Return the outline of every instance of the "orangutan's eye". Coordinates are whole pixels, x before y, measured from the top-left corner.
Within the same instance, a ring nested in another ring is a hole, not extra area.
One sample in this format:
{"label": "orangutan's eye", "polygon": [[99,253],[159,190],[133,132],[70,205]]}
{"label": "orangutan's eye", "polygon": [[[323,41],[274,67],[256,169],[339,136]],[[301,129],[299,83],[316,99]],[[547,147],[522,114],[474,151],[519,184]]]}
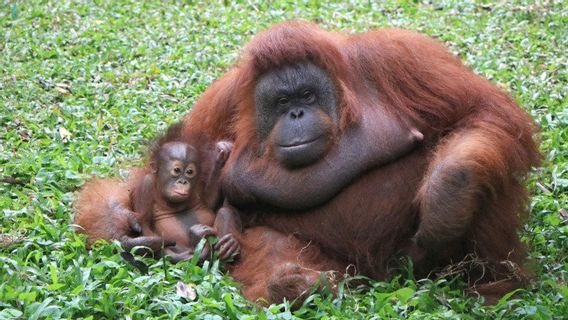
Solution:
{"label": "orangutan's eye", "polygon": [[190,163],[186,169],[185,174],[185,175],[190,178],[193,178],[196,174],[196,169],[195,164],[191,163],[191,165]]}
{"label": "orangutan's eye", "polygon": [[288,104],[289,100],[287,97],[280,97],[278,100],[278,104],[280,105],[284,105]]}
{"label": "orangutan's eye", "polygon": [[309,90],[305,90],[307,91],[304,91],[303,96],[304,101],[309,104],[313,103],[315,101],[315,97],[314,93]]}

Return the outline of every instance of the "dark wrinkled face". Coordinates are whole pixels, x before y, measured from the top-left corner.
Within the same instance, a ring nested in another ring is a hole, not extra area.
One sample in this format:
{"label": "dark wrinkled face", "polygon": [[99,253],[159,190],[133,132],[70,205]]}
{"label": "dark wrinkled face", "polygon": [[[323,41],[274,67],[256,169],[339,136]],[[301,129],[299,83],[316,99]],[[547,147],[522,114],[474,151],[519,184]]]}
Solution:
{"label": "dark wrinkled face", "polygon": [[170,202],[177,203],[187,200],[190,196],[198,174],[198,155],[196,150],[188,144],[177,142],[165,143],[161,148],[157,165],[158,185],[164,198]]}
{"label": "dark wrinkled face", "polygon": [[255,103],[257,119],[257,130],[263,147],[270,146],[278,160],[285,166],[294,168],[311,164],[321,159],[327,152],[332,143],[334,130],[338,125],[339,112],[337,95],[335,87],[328,73],[310,62],[304,62],[271,71],[260,77],[255,89]]}

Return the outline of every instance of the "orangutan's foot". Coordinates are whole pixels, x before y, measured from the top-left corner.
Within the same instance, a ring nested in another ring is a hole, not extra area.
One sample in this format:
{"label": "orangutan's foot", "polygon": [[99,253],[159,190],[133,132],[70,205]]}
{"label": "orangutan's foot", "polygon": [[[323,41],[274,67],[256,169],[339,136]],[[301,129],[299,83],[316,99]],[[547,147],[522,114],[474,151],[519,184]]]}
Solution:
{"label": "orangutan's foot", "polygon": [[299,307],[313,288],[319,287],[320,281],[320,273],[316,271],[303,268],[299,265],[294,263],[286,263],[272,276],[268,283],[268,298],[270,303],[281,303],[285,299],[292,302],[294,306]]}

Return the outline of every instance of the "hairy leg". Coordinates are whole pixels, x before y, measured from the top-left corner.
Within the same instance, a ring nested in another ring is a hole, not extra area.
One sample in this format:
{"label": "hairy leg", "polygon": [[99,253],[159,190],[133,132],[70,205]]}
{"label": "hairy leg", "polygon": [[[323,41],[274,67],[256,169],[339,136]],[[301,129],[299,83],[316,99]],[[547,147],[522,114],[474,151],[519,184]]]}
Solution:
{"label": "hairy leg", "polygon": [[434,248],[462,237],[470,228],[475,217],[486,204],[495,201],[496,195],[501,192],[509,179],[510,170],[507,166],[507,161],[497,138],[482,131],[468,130],[453,135],[447,138],[436,152],[428,172],[417,197],[420,213],[420,223],[415,238],[418,245],[425,247]]}
{"label": "hairy leg", "polygon": [[487,303],[495,302],[506,292],[522,286],[531,274],[523,266],[525,254],[517,233],[523,221],[527,197],[521,178],[529,170],[520,166],[526,161],[521,154],[516,154],[509,146],[514,143],[498,131],[482,130],[478,128],[460,131],[448,137],[435,152],[431,165],[417,196],[420,220],[414,239],[416,248],[409,253],[415,262],[418,273],[432,270],[433,266],[447,265],[466,262],[466,277],[472,290],[485,297]]}
{"label": "hairy leg", "polygon": [[170,246],[176,244],[169,241],[164,241],[161,237],[153,236],[146,236],[140,237],[142,228],[136,219],[135,213],[128,208],[130,202],[129,195],[129,188],[126,182],[115,179],[95,179],[88,182],[81,190],[75,205],[76,214],[74,220],[77,232],[88,235],[88,246],[100,239],[107,240],[119,240],[123,245],[126,251],[138,246],[146,247],[155,252],[159,252],[163,246]]}

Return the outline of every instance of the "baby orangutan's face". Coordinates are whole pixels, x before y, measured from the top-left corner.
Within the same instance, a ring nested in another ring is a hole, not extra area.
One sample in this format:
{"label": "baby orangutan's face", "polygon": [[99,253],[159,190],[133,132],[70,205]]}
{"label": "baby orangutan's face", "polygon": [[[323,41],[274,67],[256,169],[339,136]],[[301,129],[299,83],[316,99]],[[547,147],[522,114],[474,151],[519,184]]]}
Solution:
{"label": "baby orangutan's face", "polygon": [[160,150],[157,166],[158,186],[162,195],[168,202],[177,203],[187,200],[191,195],[192,189],[195,185],[198,172],[198,156],[197,152],[194,148],[187,144],[179,142],[171,142],[163,145]]}

